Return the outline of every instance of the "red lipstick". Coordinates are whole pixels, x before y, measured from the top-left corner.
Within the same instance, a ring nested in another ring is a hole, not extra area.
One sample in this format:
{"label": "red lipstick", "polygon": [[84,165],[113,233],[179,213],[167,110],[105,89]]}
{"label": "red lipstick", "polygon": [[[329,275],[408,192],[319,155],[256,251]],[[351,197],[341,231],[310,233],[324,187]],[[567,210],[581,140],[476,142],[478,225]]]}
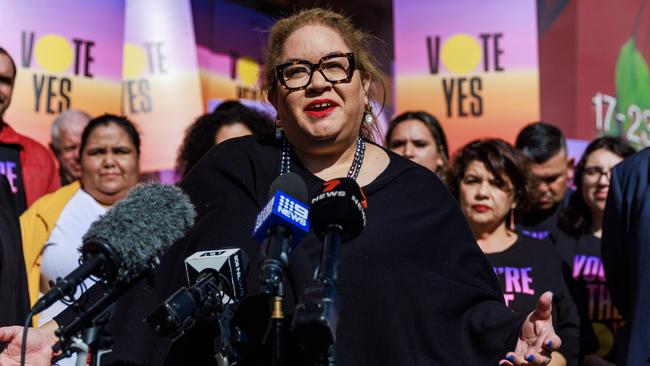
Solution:
{"label": "red lipstick", "polygon": [[475,204],[477,205],[472,205],[472,208],[477,212],[482,213],[487,211],[490,209],[489,206],[480,204]]}
{"label": "red lipstick", "polygon": [[338,105],[338,104],[333,101],[329,99],[318,99],[309,103],[304,109],[305,113],[309,116],[317,118],[322,118],[330,114]]}

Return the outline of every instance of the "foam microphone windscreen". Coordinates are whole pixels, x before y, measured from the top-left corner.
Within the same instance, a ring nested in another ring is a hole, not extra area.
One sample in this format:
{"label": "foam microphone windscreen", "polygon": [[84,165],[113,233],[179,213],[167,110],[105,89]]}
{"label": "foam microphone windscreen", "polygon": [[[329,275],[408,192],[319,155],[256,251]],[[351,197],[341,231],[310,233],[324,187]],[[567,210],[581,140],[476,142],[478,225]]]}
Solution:
{"label": "foam microphone windscreen", "polygon": [[327,232],[328,228],[333,225],[339,226],[341,230],[341,240],[345,242],[353,239],[360,235],[366,224],[366,198],[363,192],[354,179],[348,178],[339,178],[325,182],[315,194],[311,201],[311,205],[310,218],[312,227],[316,236],[322,240]]}
{"label": "foam microphone windscreen", "polygon": [[193,225],[196,213],[188,196],[179,188],[175,186],[155,183],[137,185],[129,192],[128,196],[118,202],[95,222],[91,226],[83,238],[83,244],[80,250],[84,259],[100,252],[108,257],[109,263],[108,267],[113,266],[106,272],[113,272],[118,282],[128,282],[146,270],[154,268],[159,262],[160,258],[171,245],[186,235]]}

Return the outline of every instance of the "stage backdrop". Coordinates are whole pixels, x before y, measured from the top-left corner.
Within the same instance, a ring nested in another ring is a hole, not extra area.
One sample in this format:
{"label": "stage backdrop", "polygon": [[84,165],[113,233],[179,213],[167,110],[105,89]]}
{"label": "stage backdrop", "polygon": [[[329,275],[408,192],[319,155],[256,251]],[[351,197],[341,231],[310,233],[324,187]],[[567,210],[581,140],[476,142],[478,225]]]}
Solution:
{"label": "stage backdrop", "polygon": [[394,89],[397,114],[407,111],[422,110],[432,113],[440,120],[448,139],[451,152],[475,138],[500,137],[512,142],[522,126],[539,119],[539,89],[537,55],[536,4],[534,0],[500,0],[496,1],[464,0],[449,2],[423,2],[415,0],[394,0],[395,85]]}
{"label": "stage backdrop", "polygon": [[127,0],[124,52],[123,112],[137,123],[142,133],[142,147],[141,168],[143,172],[149,172],[174,168],[177,150],[182,141],[185,129],[197,117],[202,114],[204,109],[201,102],[201,89],[194,38],[193,23],[189,0]]}
{"label": "stage backdrop", "polygon": [[94,1],[72,0],[49,1],[23,0],[19,1],[2,1],[0,8],[0,44],[11,54],[17,65],[18,70],[11,104],[5,115],[5,120],[20,132],[34,138],[44,144],[50,143],[50,124],[60,112],[72,108],[84,110],[93,115],[101,113],[120,113],[122,58],[122,46],[124,38],[124,0],[98,0]]}

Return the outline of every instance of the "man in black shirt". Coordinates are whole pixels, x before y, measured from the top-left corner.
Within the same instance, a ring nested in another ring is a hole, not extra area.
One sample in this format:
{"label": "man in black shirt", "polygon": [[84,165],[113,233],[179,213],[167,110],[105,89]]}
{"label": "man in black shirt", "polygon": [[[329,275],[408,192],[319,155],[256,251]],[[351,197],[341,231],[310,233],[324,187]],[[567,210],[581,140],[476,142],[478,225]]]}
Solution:
{"label": "man in black shirt", "polygon": [[55,163],[51,155],[45,147],[36,141],[15,131],[7,122],[5,112],[10,105],[17,71],[15,63],[9,54],[4,48],[0,47],[0,175],[5,176],[11,187],[12,199],[19,215],[40,197],[57,189],[59,184],[56,174],[56,168]]}
{"label": "man in black shirt", "polygon": [[535,199],[532,209],[524,216],[519,224],[518,231],[525,235],[540,239],[548,237],[553,243],[557,242],[558,231],[557,224],[557,213],[568,196],[567,182],[572,175],[574,160],[568,158],[566,142],[561,130],[555,126],[542,122],[537,122],[528,125],[520,132],[516,140],[516,147],[524,153],[530,160],[529,169],[537,181]]}
{"label": "man in black shirt", "polygon": [[0,175],[0,299],[0,326],[23,324],[29,309],[29,298],[27,290],[27,281],[23,256],[17,212],[11,198],[11,189],[7,180],[4,176]]}

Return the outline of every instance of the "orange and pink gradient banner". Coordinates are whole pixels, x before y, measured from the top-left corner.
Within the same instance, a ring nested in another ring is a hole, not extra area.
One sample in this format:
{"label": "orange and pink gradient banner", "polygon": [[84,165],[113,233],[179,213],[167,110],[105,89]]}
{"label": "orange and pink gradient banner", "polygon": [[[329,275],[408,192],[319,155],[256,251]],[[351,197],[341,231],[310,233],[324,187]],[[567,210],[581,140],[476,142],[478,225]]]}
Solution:
{"label": "orange and pink gradient banner", "polygon": [[189,0],[127,0],[125,27],[123,77],[123,113],[137,123],[142,135],[141,171],[146,172],[165,170],[174,167],[178,148],[182,142],[185,130],[204,110],[202,103],[201,88],[192,16]]}
{"label": "orange and pink gradient banner", "polygon": [[17,65],[17,72],[11,104],[3,119],[18,131],[46,144],[50,143],[50,125],[60,112],[71,108],[84,110],[92,115],[107,113],[120,113],[122,48],[124,33],[124,0],[99,0],[95,1],[65,0],[50,2],[34,0],[4,2],[0,11],[0,45],[8,51]]}
{"label": "orange and pink gradient banner", "polygon": [[395,97],[397,114],[408,111],[423,110],[435,115],[440,121],[447,136],[451,153],[470,141],[478,138],[497,137],[513,142],[520,129],[528,123],[538,120],[540,115],[537,34],[535,0],[500,0],[487,2],[476,0],[462,0],[451,2],[424,3],[414,0],[394,0],[395,56]]}

